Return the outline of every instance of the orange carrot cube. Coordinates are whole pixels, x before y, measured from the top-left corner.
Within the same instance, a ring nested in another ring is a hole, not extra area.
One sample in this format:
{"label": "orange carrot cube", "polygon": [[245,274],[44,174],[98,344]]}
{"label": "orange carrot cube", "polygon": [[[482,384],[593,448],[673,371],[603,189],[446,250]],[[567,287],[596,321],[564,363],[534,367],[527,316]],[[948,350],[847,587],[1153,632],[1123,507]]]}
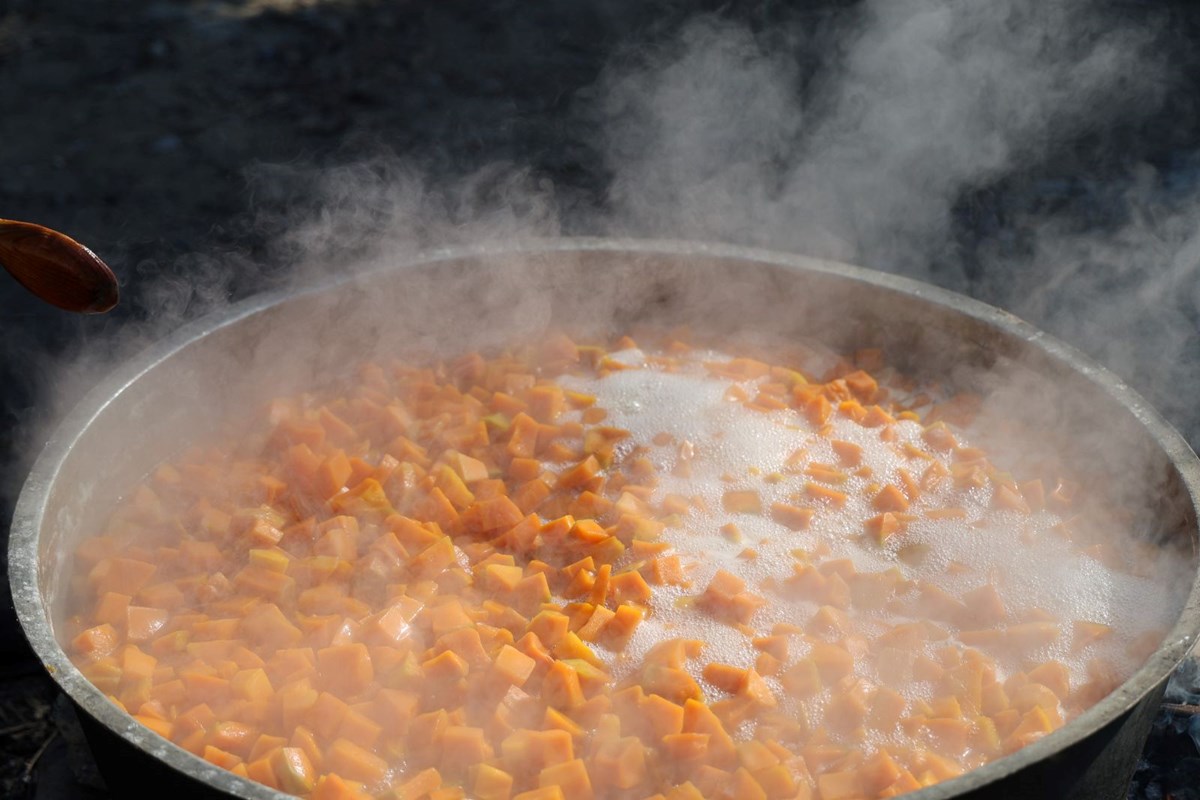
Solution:
{"label": "orange carrot cube", "polygon": [[315,785],[315,771],[310,759],[303,749],[296,747],[282,747],[275,751],[270,762],[275,776],[281,789],[286,792],[294,794],[302,794],[311,791]]}
{"label": "orange carrot cube", "polygon": [[594,795],[590,778],[583,760],[578,758],[547,767],[540,772],[537,779],[541,788],[558,787],[563,794],[573,798],[578,797],[582,800],[592,800]]}
{"label": "orange carrot cube", "polygon": [[532,658],[509,645],[504,645],[496,655],[494,665],[495,671],[509,683],[516,686],[522,686],[529,678],[536,666],[536,662]]}
{"label": "orange carrot cube", "polygon": [[760,514],[762,510],[762,505],[759,493],[754,490],[730,490],[723,493],[722,502],[723,509],[730,513],[739,513]]}
{"label": "orange carrot cube", "polygon": [[514,780],[512,775],[496,767],[486,764],[480,764],[477,768],[472,786],[473,795],[480,800],[509,800],[512,790]]}
{"label": "orange carrot cube", "polygon": [[771,504],[771,517],[775,521],[794,531],[801,530],[808,527],[815,513],[813,509],[801,507],[785,503],[776,502]]}
{"label": "orange carrot cube", "polygon": [[347,778],[369,784],[378,783],[387,774],[388,768],[387,762],[365,749],[345,739],[337,739],[328,749],[326,761],[328,769]]}
{"label": "orange carrot cube", "polygon": [[369,651],[363,643],[353,643],[328,647],[317,651],[318,666],[324,683],[333,691],[351,695],[364,691],[374,681],[374,671]]}
{"label": "orange carrot cube", "polygon": [[396,800],[417,800],[432,792],[442,785],[443,780],[439,771],[435,768],[424,769],[395,788]]}
{"label": "orange carrot cube", "polygon": [[86,630],[76,636],[71,643],[72,650],[82,656],[90,658],[98,658],[110,654],[115,651],[118,645],[120,638],[113,626],[107,623]]}

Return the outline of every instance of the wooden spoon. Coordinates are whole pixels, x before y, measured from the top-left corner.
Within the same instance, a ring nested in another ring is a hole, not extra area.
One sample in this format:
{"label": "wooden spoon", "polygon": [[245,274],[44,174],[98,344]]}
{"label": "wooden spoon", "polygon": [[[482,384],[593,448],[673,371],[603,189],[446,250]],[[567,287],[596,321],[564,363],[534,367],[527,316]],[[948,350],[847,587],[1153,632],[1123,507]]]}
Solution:
{"label": "wooden spoon", "polygon": [[107,265],[89,249],[66,235],[37,224],[0,219],[0,264],[23,286],[43,300],[61,309],[84,314],[104,313],[114,307],[118,300],[118,287],[115,275]]}

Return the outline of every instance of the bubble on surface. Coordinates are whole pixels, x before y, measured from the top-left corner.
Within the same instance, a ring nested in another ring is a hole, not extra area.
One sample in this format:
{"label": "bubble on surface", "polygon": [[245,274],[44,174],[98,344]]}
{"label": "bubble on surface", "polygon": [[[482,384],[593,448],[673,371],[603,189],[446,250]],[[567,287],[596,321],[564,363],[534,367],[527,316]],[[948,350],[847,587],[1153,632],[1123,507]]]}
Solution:
{"label": "bubble on surface", "polygon": [[[819,605],[758,589],[766,581],[781,581],[793,574],[793,550],[828,546],[827,560],[849,559],[859,574],[899,568],[908,580],[932,583],[955,597],[990,583],[995,586],[1010,616],[1043,609],[1061,623],[1062,633],[1056,642],[998,663],[1002,670],[1019,671],[1034,659],[1061,661],[1069,668],[1073,686],[1085,682],[1087,661],[1102,656],[1127,674],[1139,665],[1127,646],[1145,631],[1170,625],[1173,607],[1164,588],[1148,578],[1115,572],[1050,532],[1063,518],[1046,510],[1027,515],[993,508],[990,486],[962,492],[945,481],[914,499],[909,510],[917,516],[902,536],[894,536],[881,546],[865,546],[860,542],[864,521],[876,515],[869,489],[901,482],[902,469],[916,478],[933,459],[950,468],[950,454],[929,452],[924,460],[906,452],[905,445],[925,451],[920,423],[901,419],[892,425],[893,440],[884,441],[879,431],[835,413],[824,436],[794,409],[764,412],[727,399],[727,391],[739,385],[753,397],[755,381],[738,382],[711,374],[704,361],[728,361],[730,357],[709,351],[691,356],[680,368],[667,371],[650,366],[614,371],[600,378],[564,378],[568,388],[597,396],[596,404],[610,412],[604,423],[630,431],[629,446],[649,445],[659,433],[694,445],[691,475],[685,479],[663,471],[654,497],[670,494],[701,498],[706,509],[691,512],[681,527],[668,527],[662,536],[687,560],[691,588],[654,587],[653,613],[635,632],[617,673],[634,667],[654,644],[669,637],[703,640],[703,655],[689,666],[699,681],[703,663],[718,662],[750,668],[757,654],[746,635],[687,604],[685,598],[701,594],[719,568],[734,574],[770,601],[754,617],[754,628],[765,633],[776,622],[808,623]],[[842,508],[804,496],[807,464],[839,464],[829,440],[844,440],[860,446],[869,475],[849,474],[837,488],[848,495]],[[764,510],[777,501],[818,509],[808,528],[794,532],[764,514],[729,513],[722,509],[722,496],[730,490],[757,490]],[[1070,624],[1077,619],[1112,626],[1107,640],[1072,653]],[[886,617],[850,608],[846,610],[856,631],[881,631],[887,623],[903,622],[904,611]],[[927,683],[912,681],[896,687],[911,699],[928,699],[933,691]],[[963,519],[932,519],[921,515],[925,510],[962,507]],[[927,547],[925,559],[915,565],[898,558],[901,548]],[[622,364],[635,365],[647,361],[642,350],[617,353]],[[873,681],[881,680],[871,660],[859,660],[859,675]],[[737,526],[742,541],[733,541],[720,531],[729,522]],[[755,559],[741,556],[746,547],[758,551]],[[781,477],[773,482],[763,479],[772,472]],[[792,456],[804,451],[798,465]]]}

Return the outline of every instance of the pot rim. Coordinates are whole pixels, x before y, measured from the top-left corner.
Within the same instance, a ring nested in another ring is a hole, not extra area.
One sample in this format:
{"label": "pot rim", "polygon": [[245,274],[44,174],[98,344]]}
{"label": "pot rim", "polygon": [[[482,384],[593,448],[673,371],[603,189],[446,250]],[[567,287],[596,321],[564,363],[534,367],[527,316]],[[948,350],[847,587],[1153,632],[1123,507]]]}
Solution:
{"label": "pot rim", "polygon": [[[276,800],[290,796],[219,768],[148,730],[119,709],[78,671],[57,641],[38,582],[40,532],[54,479],[80,438],[100,413],[143,375],[188,346],[221,329],[290,300],[327,291],[371,275],[469,258],[587,252],[715,258],[757,263],[793,271],[825,274],[932,302],[1018,338],[1080,375],[1124,407],[1151,435],[1179,473],[1195,510],[1200,510],[1200,461],[1187,443],[1138,393],[1079,351],[999,308],[916,280],[834,261],[762,249],[698,241],[589,237],[516,240],[432,249],[386,265],[323,280],[307,287],[276,290],[252,296],[183,326],[120,366],[96,385],[57,425],[34,464],[15,504],[9,543],[9,577],[15,609],[26,637],[51,677],[75,704],[121,738],[176,770],[230,795],[257,800]],[[1163,682],[1191,649],[1200,631],[1200,574],[1198,570],[1179,618],[1156,651],[1115,691],[1059,729],[1014,753],[907,796],[916,800],[943,800],[993,783],[1078,742],[1117,719]],[[1192,531],[1193,554],[1198,548],[1196,531]]]}

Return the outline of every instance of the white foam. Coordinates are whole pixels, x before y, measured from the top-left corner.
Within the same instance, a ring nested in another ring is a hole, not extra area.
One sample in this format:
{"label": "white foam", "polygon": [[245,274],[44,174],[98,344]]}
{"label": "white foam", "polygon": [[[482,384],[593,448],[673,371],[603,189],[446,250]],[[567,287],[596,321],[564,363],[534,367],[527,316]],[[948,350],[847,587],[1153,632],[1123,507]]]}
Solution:
{"label": "white foam", "polygon": [[[680,598],[699,594],[719,568],[741,577],[753,592],[766,579],[782,580],[793,574],[793,549],[828,545],[831,558],[850,558],[859,572],[877,572],[898,566],[909,579],[929,581],[955,595],[994,582],[1008,610],[1045,609],[1064,623],[1065,634],[1056,644],[1028,657],[1060,659],[1070,667],[1075,681],[1083,681],[1085,659],[1101,655],[1127,671],[1135,667],[1124,646],[1142,631],[1169,623],[1175,610],[1164,587],[1150,580],[1112,571],[1047,532],[1061,519],[1048,511],[1028,516],[991,509],[991,490],[983,487],[965,495],[946,482],[913,502],[912,513],[943,507],[963,507],[968,514],[963,520],[920,520],[882,546],[865,546],[858,540],[865,520],[876,515],[866,491],[869,484],[900,484],[900,468],[918,478],[929,462],[904,454],[905,442],[923,448],[921,424],[900,420],[892,426],[894,441],[881,441],[879,428],[869,428],[835,414],[830,437],[859,444],[870,477],[852,475],[839,487],[849,495],[843,509],[802,498],[807,477],[787,461],[803,447],[806,463],[839,463],[830,444],[803,415],[789,409],[764,413],[725,398],[735,384],[754,396],[755,381],[741,383],[709,374],[702,362],[730,360],[717,352],[697,353],[677,372],[650,367],[641,350],[626,350],[609,357],[634,369],[616,370],[601,378],[564,377],[565,387],[593,395],[608,414],[604,423],[631,431],[624,448],[646,447],[661,476],[656,498],[671,494],[702,497],[708,511],[689,514],[683,526],[666,530],[663,537],[688,561],[692,588],[655,587],[650,616],[638,629],[615,669],[619,674],[634,667],[649,648],[665,638],[680,637],[705,641],[704,655],[694,667],[698,679],[702,663],[715,661],[748,668],[757,655],[745,635],[689,607],[677,608]],[[765,508],[776,501],[817,507],[817,513],[806,530],[792,531],[765,515],[731,514],[722,509],[721,497],[730,489],[756,489]],[[754,628],[766,632],[776,622],[807,623],[817,605],[773,595],[754,618]],[[1087,620],[1112,626],[1117,634],[1080,655],[1070,653],[1069,622]],[[846,612],[857,630],[869,633],[882,629],[882,616],[852,608]],[[692,445],[691,474],[687,479],[672,475],[682,441]],[[897,550],[911,544],[928,544],[928,556],[917,566],[898,559]],[[730,521],[741,530],[742,541],[733,542],[719,531]],[[922,697],[922,686],[914,684],[899,687],[912,697]],[[862,664],[862,676],[879,680],[871,664]],[[747,546],[759,552],[750,560],[739,555]],[[652,444],[661,433],[670,436],[669,445]],[[763,478],[773,472],[784,476],[776,483]],[[954,561],[969,569],[947,573]],[[948,455],[933,454],[949,468]]]}

